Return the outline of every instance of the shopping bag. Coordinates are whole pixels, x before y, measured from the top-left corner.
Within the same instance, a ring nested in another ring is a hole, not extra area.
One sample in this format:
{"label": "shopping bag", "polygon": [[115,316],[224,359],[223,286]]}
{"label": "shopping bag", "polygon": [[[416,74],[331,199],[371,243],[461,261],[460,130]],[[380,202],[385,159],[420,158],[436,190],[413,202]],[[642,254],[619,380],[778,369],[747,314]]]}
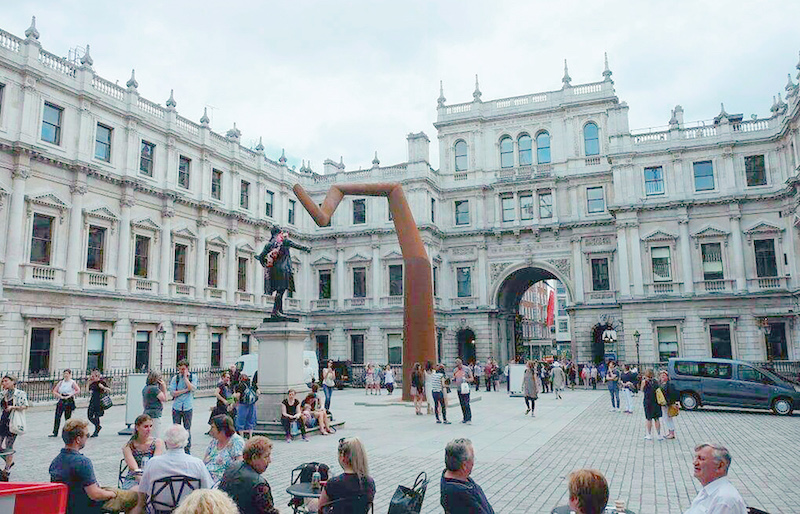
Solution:
{"label": "shopping bag", "polygon": [[100,401],[103,409],[106,410],[110,408],[113,404],[111,396],[109,394],[105,394],[101,397]]}
{"label": "shopping bag", "polygon": [[470,394],[470,387],[467,381],[465,380],[461,382],[460,389],[460,393],[463,395]]}
{"label": "shopping bag", "polygon": [[25,433],[26,429],[26,417],[24,411],[16,410],[12,410],[9,419],[9,430],[12,434],[17,435],[21,435]]}
{"label": "shopping bag", "polygon": [[427,474],[421,471],[417,477],[414,484],[411,488],[399,485],[390,501],[388,514],[416,514],[420,513],[428,483]]}

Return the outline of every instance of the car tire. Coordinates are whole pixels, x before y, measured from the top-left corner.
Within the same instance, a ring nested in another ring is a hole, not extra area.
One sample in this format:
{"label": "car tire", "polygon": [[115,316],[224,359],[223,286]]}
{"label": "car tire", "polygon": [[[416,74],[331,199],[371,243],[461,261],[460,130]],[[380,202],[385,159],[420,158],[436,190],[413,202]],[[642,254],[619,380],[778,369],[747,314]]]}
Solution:
{"label": "car tire", "polygon": [[780,397],[782,398],[776,398],[772,403],[772,410],[776,415],[787,416],[791,415],[793,411],[793,405],[791,399]]}
{"label": "car tire", "polygon": [[700,404],[699,400],[696,394],[692,393],[682,393],[681,395],[680,402],[683,409],[689,411],[697,410]]}

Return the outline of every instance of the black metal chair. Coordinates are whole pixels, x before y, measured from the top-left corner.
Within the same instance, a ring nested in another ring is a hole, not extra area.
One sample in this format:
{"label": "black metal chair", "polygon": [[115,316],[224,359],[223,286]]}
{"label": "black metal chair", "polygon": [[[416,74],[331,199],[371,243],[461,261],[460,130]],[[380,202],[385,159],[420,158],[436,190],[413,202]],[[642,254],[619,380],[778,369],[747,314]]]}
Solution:
{"label": "black metal chair", "polygon": [[155,514],[172,513],[178,505],[183,497],[188,496],[193,491],[200,488],[201,479],[180,475],[159,478],[152,483],[152,487],[147,506],[147,512]]}
{"label": "black metal chair", "polygon": [[767,512],[754,507],[748,507],[747,509],[747,513],[750,514],[769,514]]}
{"label": "black metal chair", "polygon": [[330,502],[323,506],[321,510],[322,514],[362,514],[373,513],[373,503],[364,495],[351,498],[341,498]]}
{"label": "black metal chair", "polygon": [[122,490],[123,483],[129,472],[129,468],[124,458],[120,462],[119,466],[118,481],[118,487]]}

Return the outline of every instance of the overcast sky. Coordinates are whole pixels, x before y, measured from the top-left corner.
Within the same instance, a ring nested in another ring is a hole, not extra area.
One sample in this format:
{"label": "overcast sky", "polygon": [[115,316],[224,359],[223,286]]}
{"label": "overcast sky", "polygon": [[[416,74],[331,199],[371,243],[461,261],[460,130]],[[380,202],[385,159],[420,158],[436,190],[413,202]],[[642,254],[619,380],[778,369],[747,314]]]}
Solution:
{"label": "overcast sky", "polygon": [[220,2],[203,0],[156,2],[5,0],[0,15],[0,28],[21,37],[35,14],[44,49],[65,57],[71,47],[90,45],[96,73],[123,86],[135,67],[140,95],[163,105],[173,88],[179,114],[197,122],[208,105],[213,130],[224,134],[236,122],[246,146],[252,146],[262,136],[268,157],[277,159],[284,147],[291,166],[309,159],[314,170],[322,173],[322,160],[342,158],[348,170],[370,167],[376,149],[383,166],[406,161],[406,134],[424,130],[432,140],[431,164],[438,169],[438,146],[434,126],[440,79],[449,104],[471,101],[475,74],[479,75],[483,101],[561,88],[564,58],[568,60],[573,85],[602,80],[603,52],[607,50],[618,97],[629,104],[631,129],[667,125],[674,104],[684,105],[686,121],[711,119],[724,101],[727,112],[768,117],[773,95],[783,91],[789,71],[795,80],[800,46],[800,1],[741,1],[495,1],[349,0]]}

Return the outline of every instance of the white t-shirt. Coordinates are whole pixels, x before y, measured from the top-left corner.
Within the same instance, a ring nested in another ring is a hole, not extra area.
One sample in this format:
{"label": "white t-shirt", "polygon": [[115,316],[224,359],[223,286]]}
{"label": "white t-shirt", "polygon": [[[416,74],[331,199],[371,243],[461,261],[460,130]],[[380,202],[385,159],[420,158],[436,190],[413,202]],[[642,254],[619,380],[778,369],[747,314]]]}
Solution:
{"label": "white t-shirt", "polygon": [[57,390],[59,394],[64,395],[74,395],[74,386],[75,382],[71,379],[67,380],[62,380]]}
{"label": "white t-shirt", "polygon": [[390,368],[384,371],[384,380],[385,384],[392,384],[394,383],[393,370]]}

